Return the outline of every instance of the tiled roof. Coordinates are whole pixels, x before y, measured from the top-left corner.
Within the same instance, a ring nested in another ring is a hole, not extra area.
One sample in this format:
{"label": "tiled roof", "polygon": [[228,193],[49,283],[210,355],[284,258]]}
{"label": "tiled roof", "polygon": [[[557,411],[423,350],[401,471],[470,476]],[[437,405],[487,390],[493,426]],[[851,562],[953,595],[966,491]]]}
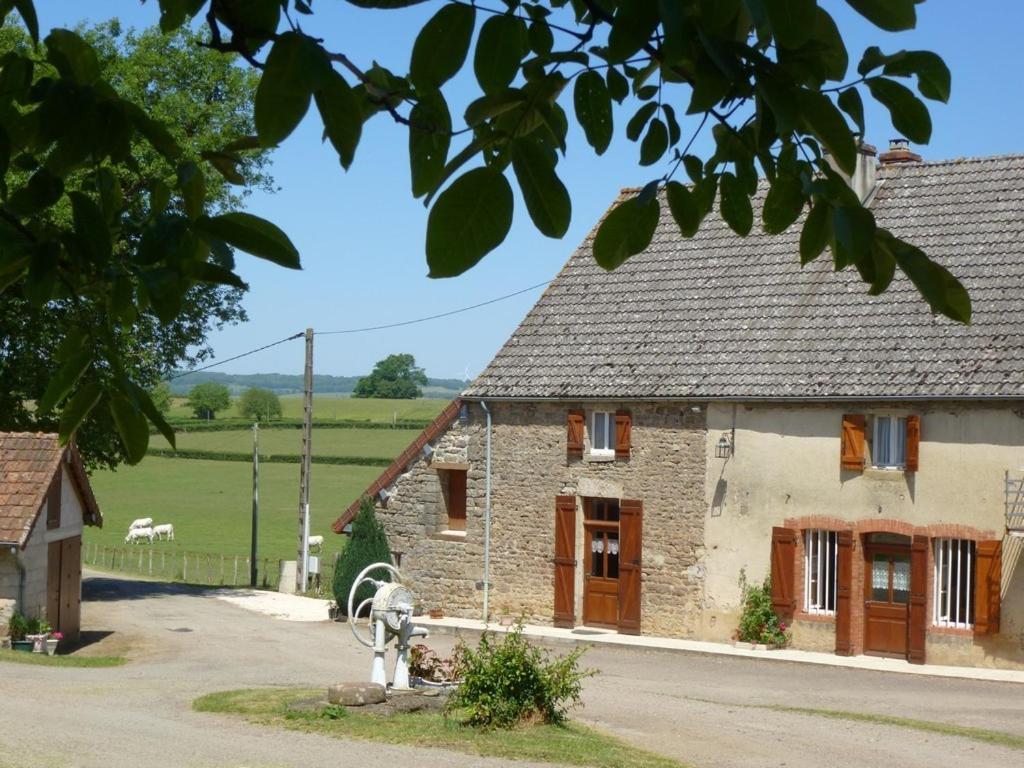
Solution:
{"label": "tiled roof", "polygon": [[[883,296],[870,297],[854,269],[833,273],[828,253],[801,270],[797,255],[802,219],[780,236],[754,232],[744,239],[732,233],[716,214],[709,216],[694,239],[681,238],[665,204],[652,245],[614,272],[606,273],[592,260],[592,231],[486,369],[463,394],[467,397],[557,398],[727,398],[731,399],[816,398],[935,398],[1024,397],[1024,155],[884,166],[872,207],[878,223],[917,246],[953,272],[967,288],[973,301],[973,321],[968,327],[931,314],[913,286],[899,273]],[[758,210],[766,188],[763,184],[754,204]]]}
{"label": "tiled roof", "polygon": [[70,447],[61,446],[57,435],[40,433],[0,433],[0,541],[24,545],[40,512],[45,496],[66,452],[71,451],[69,469],[82,498],[86,522],[101,525],[101,517],[77,451]]}
{"label": "tiled roof", "polygon": [[457,398],[450,403],[384,471],[346,510],[332,525],[332,530],[336,533],[342,533],[344,529],[357,515],[362,498],[366,496],[374,498],[382,489],[386,489],[404,472],[410,464],[419,459],[423,447],[445,432],[458,416],[462,401]]}

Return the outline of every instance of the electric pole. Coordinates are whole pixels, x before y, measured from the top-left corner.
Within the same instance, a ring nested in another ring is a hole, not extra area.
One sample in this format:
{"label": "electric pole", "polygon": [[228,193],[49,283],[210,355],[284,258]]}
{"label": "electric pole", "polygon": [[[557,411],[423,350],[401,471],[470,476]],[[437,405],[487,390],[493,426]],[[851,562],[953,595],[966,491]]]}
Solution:
{"label": "electric pole", "polygon": [[254,589],[257,585],[258,520],[259,500],[259,447],[259,425],[257,421],[252,427],[253,435],[253,476],[251,536],[250,577],[250,586]]}
{"label": "electric pole", "polygon": [[305,332],[304,406],[302,453],[300,472],[299,524],[298,529],[299,540],[296,569],[296,592],[305,592],[307,587],[309,516],[309,498],[311,459],[311,445],[313,394],[313,328],[307,328]]}

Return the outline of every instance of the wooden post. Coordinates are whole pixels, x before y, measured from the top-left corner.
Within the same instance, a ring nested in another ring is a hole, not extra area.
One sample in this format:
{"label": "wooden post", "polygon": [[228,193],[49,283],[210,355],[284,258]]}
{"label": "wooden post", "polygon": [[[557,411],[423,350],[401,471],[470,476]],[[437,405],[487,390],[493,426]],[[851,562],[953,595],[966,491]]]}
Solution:
{"label": "wooden post", "polygon": [[300,489],[298,530],[299,542],[297,554],[295,590],[300,593],[305,591],[307,582],[308,548],[310,480],[311,458],[311,444],[313,397],[313,328],[307,328],[305,332],[304,406],[302,457],[300,468]]}
{"label": "wooden post", "polygon": [[182,553],[183,563],[183,573],[182,580],[186,583],[188,579],[187,570],[187,559],[188,561],[187,553]]}
{"label": "wooden post", "polygon": [[253,477],[251,533],[250,572],[250,587],[255,588],[257,584],[258,523],[259,511],[259,423],[253,423]]}

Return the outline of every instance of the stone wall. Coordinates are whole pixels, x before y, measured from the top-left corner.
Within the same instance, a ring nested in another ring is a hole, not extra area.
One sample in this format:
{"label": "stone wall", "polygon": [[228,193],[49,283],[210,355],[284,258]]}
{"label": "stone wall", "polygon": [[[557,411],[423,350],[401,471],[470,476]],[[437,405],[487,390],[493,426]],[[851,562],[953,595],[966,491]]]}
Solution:
{"label": "stone wall", "polygon": [[[702,549],[704,516],[705,436],[703,409],[699,406],[602,403],[600,410],[628,409],[632,415],[632,452],[628,460],[571,459],[566,458],[566,412],[575,408],[590,408],[578,403],[493,403],[491,567],[490,613],[525,617],[530,622],[551,623],[553,608],[553,565],[555,496],[566,495],[636,499],[643,502],[642,631],[648,634],[690,636],[698,625],[703,584]],[[421,458],[392,486],[392,497],[377,511],[387,530],[392,550],[402,551],[402,567],[426,609],[439,608],[449,615],[481,618],[482,599],[485,492],[485,415],[479,403],[470,403],[465,424],[457,420],[435,443],[431,459]],[[438,464],[468,464],[466,533],[449,533]],[[577,566],[576,621],[581,621],[582,567]],[[582,563],[582,507],[577,516],[577,561]]]}

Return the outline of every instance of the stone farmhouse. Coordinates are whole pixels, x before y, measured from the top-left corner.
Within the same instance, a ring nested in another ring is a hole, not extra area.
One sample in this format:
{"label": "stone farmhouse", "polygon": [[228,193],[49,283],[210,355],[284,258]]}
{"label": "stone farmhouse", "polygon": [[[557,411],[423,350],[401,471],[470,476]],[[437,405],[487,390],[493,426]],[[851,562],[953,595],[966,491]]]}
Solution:
{"label": "stone farmhouse", "polygon": [[78,641],[80,630],[81,576],[81,540],[84,525],[102,526],[102,518],[78,452],[73,446],[61,446],[56,434],[30,433],[0,433],[0,634],[6,634],[10,614],[16,609],[29,618],[44,618],[70,642]]}
{"label": "stone farmhouse", "polygon": [[[852,270],[835,273],[827,255],[801,269],[798,256],[799,222],[783,235],[738,237],[712,215],[693,239],[682,239],[665,206],[650,248],[610,274],[593,263],[590,234],[485,370],[368,490],[425,608],[471,618],[524,615],[531,622],[607,628],[621,632],[729,641],[738,625],[742,576],[755,583],[771,575],[774,607],[789,625],[794,648],[892,656],[918,662],[1024,667],[1024,485],[1024,155],[926,163],[899,143],[879,157],[864,144],[854,184],[883,226],[917,245],[960,277],[973,299],[973,323],[964,326],[935,315],[901,273],[882,296],[872,297]],[[358,509],[354,503],[333,526],[340,533]]]}

